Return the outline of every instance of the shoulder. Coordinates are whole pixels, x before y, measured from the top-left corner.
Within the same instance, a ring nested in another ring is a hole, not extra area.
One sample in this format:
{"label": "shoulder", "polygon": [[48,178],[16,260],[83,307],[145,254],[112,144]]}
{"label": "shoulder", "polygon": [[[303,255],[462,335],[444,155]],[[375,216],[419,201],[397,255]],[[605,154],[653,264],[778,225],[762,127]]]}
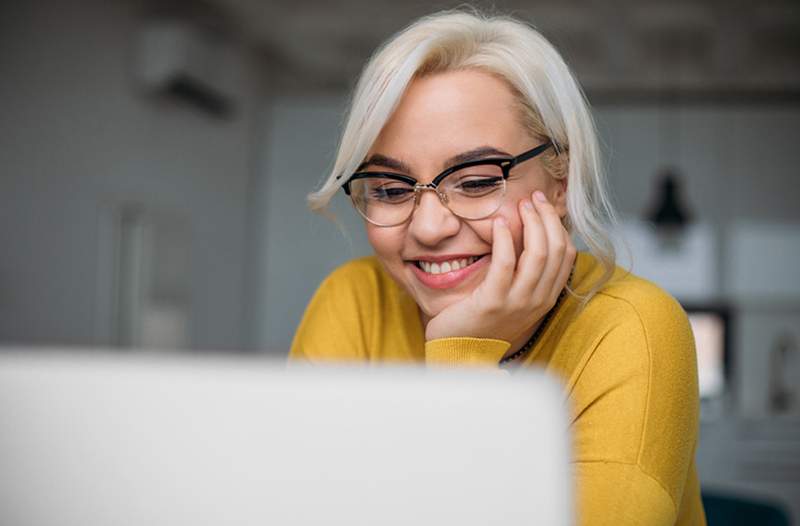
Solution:
{"label": "shoulder", "polygon": [[351,320],[355,318],[363,320],[371,320],[370,325],[397,316],[401,316],[408,311],[410,298],[388,273],[375,256],[368,256],[348,261],[335,269],[323,280],[308,307],[313,308],[318,305],[325,305],[327,310],[334,316]]}
{"label": "shoulder", "polygon": [[[615,329],[638,335],[651,350],[654,345],[660,347],[665,343],[674,343],[685,350],[694,351],[690,326],[685,312],[677,300],[654,283],[639,277],[624,269],[616,267],[610,280],[593,296],[577,318],[576,323],[593,327],[603,332]],[[599,263],[589,254],[581,254],[581,263],[584,276],[592,275],[597,276]]]}
{"label": "shoulder", "polygon": [[349,279],[361,277],[368,275],[376,276],[385,273],[380,264],[375,256],[365,256],[348,261],[333,270],[327,278],[344,279]]}
{"label": "shoulder", "polygon": [[375,323],[382,315],[381,305],[385,302],[390,279],[374,256],[350,261],[334,269],[322,282],[308,305],[293,340],[290,358],[317,361],[339,360],[344,361],[359,361],[368,357],[372,347]]}
{"label": "shoulder", "polygon": [[686,368],[688,373],[693,372],[695,357],[694,341],[687,315],[677,300],[654,283],[636,276],[622,269],[618,269],[611,281],[597,295],[598,306],[613,314],[613,321],[626,331],[639,335],[645,347],[642,351],[646,351],[652,367]]}
{"label": "shoulder", "polygon": [[[678,301],[660,287],[617,267],[612,278],[581,308],[577,306],[580,300],[572,300],[575,313],[570,319],[559,343],[558,359],[568,380],[570,389],[587,382],[624,381],[638,384],[642,390],[639,395],[648,396],[679,392],[691,397],[696,381],[696,358],[693,334],[686,314]],[[588,255],[581,254],[581,263],[585,274]]]}
{"label": "shoulder", "polygon": [[377,259],[373,256],[367,256],[348,261],[335,269],[324,279],[320,286],[318,293],[333,293],[337,295],[356,296],[364,298],[377,297],[390,292],[394,285],[393,281]]}
{"label": "shoulder", "polygon": [[598,292],[598,296],[622,309],[628,310],[638,318],[645,325],[658,322],[681,320],[686,318],[683,308],[674,297],[655,284],[618,267],[610,282]]}

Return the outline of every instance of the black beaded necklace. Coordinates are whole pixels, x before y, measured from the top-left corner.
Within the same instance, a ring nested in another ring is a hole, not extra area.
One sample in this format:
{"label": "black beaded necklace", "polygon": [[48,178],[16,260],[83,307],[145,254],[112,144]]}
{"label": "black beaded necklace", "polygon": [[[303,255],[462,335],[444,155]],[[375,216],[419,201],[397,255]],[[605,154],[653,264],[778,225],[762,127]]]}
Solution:
{"label": "black beaded necklace", "polygon": [[[561,292],[555,304],[547,313],[543,318],[537,329],[521,348],[513,353],[501,359],[498,363],[500,365],[504,365],[514,361],[526,354],[535,344],[546,328],[554,314],[558,309],[567,293],[567,286]],[[568,278],[567,285],[571,282],[574,271],[574,265]]]}

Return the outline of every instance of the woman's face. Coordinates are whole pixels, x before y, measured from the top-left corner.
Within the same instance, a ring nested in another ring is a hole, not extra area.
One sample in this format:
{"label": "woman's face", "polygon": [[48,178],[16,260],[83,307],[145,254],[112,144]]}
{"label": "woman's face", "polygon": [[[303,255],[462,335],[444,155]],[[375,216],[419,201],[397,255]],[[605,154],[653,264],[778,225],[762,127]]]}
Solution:
{"label": "woman's face", "polygon": [[[423,192],[410,220],[395,227],[379,227],[365,222],[368,238],[377,256],[391,276],[415,298],[425,320],[433,317],[446,307],[466,297],[484,279],[491,258],[493,217],[503,216],[509,224],[518,258],[523,247],[522,226],[518,210],[519,202],[538,190],[543,192],[562,217],[566,214],[564,185],[550,176],[544,169],[539,158],[533,158],[512,169],[502,207],[490,217],[479,220],[464,220],[450,212],[433,192]],[[431,75],[413,81],[396,110],[367,155],[368,160],[384,158],[401,162],[408,168],[408,174],[422,183],[428,183],[439,173],[453,164],[448,160],[472,150],[490,148],[496,153],[486,153],[483,157],[512,157],[531,149],[544,141],[532,138],[522,125],[512,92],[504,81],[481,71],[466,70]],[[442,272],[443,262],[465,261],[471,265],[451,272]],[[383,163],[377,162],[364,168],[389,172]],[[430,266],[435,262],[439,272]]]}

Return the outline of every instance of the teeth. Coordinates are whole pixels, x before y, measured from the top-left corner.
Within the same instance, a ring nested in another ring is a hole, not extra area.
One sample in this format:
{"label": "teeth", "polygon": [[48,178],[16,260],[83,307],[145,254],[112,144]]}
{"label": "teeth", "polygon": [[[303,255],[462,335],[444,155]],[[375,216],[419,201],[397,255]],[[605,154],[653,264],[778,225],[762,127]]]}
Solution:
{"label": "teeth", "polygon": [[463,269],[477,261],[479,257],[472,257],[459,259],[440,263],[430,262],[420,260],[419,263],[420,268],[427,273],[434,274],[439,274]]}

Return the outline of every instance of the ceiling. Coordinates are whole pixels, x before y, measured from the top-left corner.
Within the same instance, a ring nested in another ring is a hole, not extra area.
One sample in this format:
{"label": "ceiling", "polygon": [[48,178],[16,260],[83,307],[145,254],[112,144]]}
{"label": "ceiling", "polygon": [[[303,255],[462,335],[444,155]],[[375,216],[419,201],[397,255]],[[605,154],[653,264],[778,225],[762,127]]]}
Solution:
{"label": "ceiling", "polygon": [[[531,1],[511,0],[493,2],[495,12],[508,13],[531,22],[557,46],[590,94],[607,97],[647,97],[670,95],[690,97],[724,97],[800,98],[800,3],[795,0],[741,1],[712,1],[622,0],[590,1],[566,0]],[[351,88],[367,57],[383,40],[421,15],[456,6],[459,2],[431,1],[351,0],[212,0],[234,20],[261,56],[276,89],[329,91]]]}

